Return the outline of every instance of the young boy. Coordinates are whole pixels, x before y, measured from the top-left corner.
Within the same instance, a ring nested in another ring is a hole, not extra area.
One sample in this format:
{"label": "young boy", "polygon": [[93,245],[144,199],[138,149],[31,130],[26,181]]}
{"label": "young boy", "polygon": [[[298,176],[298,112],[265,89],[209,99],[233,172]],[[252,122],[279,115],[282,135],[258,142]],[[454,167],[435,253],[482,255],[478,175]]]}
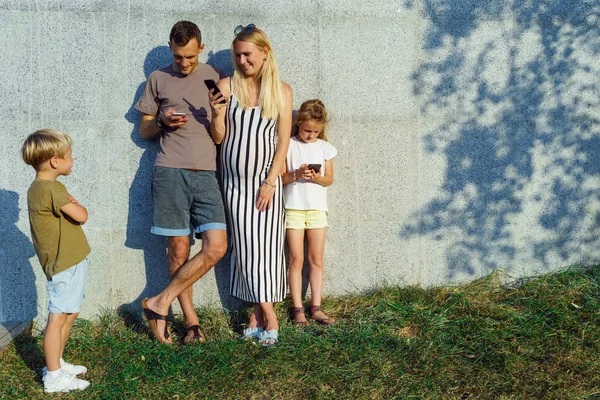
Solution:
{"label": "young boy", "polygon": [[84,295],[87,273],[87,259],[90,249],[81,225],[86,222],[88,216],[86,208],[80,205],[67,191],[64,185],[56,180],[58,176],[70,174],[73,161],[71,143],[71,137],[55,130],[43,129],[35,132],[27,138],[22,148],[22,156],[25,163],[32,166],[36,171],[36,178],[28,190],[28,209],[33,243],[41,265],[48,280],[46,284],[49,300],[49,315],[43,343],[47,366],[42,372],[45,392],[66,392],[76,390],[83,390],[89,386],[89,382],[75,377],[86,372],[87,368],[65,362],[62,357],[64,348],[72,326],[79,312]]}

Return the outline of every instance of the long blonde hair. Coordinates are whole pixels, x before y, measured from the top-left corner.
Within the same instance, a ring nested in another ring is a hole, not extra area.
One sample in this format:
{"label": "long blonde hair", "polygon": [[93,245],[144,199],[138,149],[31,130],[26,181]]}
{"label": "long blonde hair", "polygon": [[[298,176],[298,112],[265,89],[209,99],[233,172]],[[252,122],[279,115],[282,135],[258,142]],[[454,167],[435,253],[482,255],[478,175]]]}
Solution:
{"label": "long blonde hair", "polygon": [[236,36],[232,43],[231,48],[233,63],[235,70],[232,78],[234,94],[238,99],[242,107],[246,109],[250,107],[250,98],[247,81],[244,73],[238,64],[235,55],[235,43],[241,41],[255,44],[258,49],[262,49],[267,48],[267,54],[262,67],[258,74],[258,79],[260,83],[259,104],[262,109],[262,116],[269,119],[275,119],[283,112],[284,104],[283,86],[281,81],[275,56],[270,42],[264,32],[258,28],[254,28],[250,33],[242,32]]}

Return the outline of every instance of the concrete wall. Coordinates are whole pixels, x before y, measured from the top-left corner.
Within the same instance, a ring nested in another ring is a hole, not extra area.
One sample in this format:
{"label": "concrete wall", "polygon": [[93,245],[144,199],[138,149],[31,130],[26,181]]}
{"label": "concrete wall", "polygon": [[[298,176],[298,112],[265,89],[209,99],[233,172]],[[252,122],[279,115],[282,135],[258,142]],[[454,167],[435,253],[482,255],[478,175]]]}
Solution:
{"label": "concrete wall", "polygon": [[[35,174],[20,159],[19,149],[25,137],[36,128],[51,127],[67,132],[74,138],[75,171],[62,181],[91,213],[85,228],[91,246],[89,286],[82,316],[90,318],[103,309],[137,304],[142,297],[156,293],[167,283],[165,241],[149,233],[151,204],[150,177],[156,145],[138,137],[138,112],[132,109],[150,72],[171,62],[166,40],[173,22],[190,19],[201,27],[206,45],[202,60],[231,72],[229,50],[234,26],[253,22],[270,34],[284,79],[294,88],[294,109],[305,99],[320,97],[331,111],[330,141],[340,150],[334,162],[336,182],[329,190],[330,224],[326,246],[326,295],[366,289],[382,282],[425,285],[470,280],[500,268],[515,276],[536,274],[574,263],[591,261],[599,257],[600,184],[599,27],[600,8],[591,1],[406,0],[402,1],[347,0],[283,1],[200,1],[190,2],[91,0],[0,0],[0,84],[3,156],[0,160],[0,321],[44,318],[47,301],[43,276],[31,244],[26,206],[26,191]],[[227,257],[194,287],[196,304],[236,307],[240,304],[228,295],[229,266]]]}

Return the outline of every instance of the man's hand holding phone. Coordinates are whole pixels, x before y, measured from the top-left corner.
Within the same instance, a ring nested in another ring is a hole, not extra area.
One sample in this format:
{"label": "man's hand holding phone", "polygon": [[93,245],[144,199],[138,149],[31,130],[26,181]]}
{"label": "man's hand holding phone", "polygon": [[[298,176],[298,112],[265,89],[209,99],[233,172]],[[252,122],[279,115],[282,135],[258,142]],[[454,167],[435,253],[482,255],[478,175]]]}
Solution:
{"label": "man's hand holding phone", "polygon": [[163,113],[159,115],[159,117],[165,126],[172,128],[178,128],[184,125],[188,120],[187,114],[182,112],[178,112],[172,109],[169,109]]}

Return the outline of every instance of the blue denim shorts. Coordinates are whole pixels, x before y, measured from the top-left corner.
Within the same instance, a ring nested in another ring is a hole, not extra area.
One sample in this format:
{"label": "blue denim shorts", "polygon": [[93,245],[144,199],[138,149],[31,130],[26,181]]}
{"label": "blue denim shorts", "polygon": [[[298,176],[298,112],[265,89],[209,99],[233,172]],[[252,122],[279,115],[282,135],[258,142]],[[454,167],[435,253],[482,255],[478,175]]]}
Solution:
{"label": "blue denim shorts", "polygon": [[78,313],[85,296],[85,292],[88,270],[88,261],[87,258],[79,263],[55,275],[46,283],[46,287],[49,299],[48,309],[50,313],[58,314],[65,313]]}
{"label": "blue denim shorts", "polygon": [[150,232],[158,235],[167,236],[186,236],[190,234],[190,223],[194,229],[196,233],[212,230],[226,230],[226,220],[222,198],[215,171],[194,171],[186,169],[155,166],[152,183],[153,201],[153,225]]}

